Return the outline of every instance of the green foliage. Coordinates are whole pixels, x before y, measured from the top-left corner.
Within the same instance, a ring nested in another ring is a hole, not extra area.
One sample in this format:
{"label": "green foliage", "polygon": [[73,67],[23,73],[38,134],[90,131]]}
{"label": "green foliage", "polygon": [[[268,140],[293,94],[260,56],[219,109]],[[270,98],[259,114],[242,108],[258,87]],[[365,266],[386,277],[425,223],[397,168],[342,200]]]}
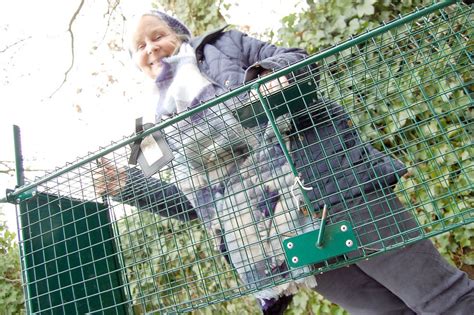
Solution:
{"label": "green foliage", "polygon": [[11,232],[3,221],[0,224],[0,306],[2,314],[16,314],[23,313],[24,309],[24,304],[22,287],[20,277],[21,274],[20,267],[19,251],[17,243],[15,241],[15,233]]}
{"label": "green foliage", "polygon": [[378,26],[380,23],[388,21],[401,14],[413,11],[416,6],[422,6],[432,2],[428,0],[420,0],[408,1],[398,0],[394,1],[380,0],[306,0],[308,7],[304,12],[298,13],[293,13],[283,18],[283,25],[277,33],[269,35],[279,44],[290,47],[298,47],[306,49],[310,54],[338,43],[360,33]]}
{"label": "green foliage", "polygon": [[199,35],[204,33],[207,31],[218,28],[226,24],[225,20],[220,11],[221,6],[223,6],[223,0],[216,1],[208,0],[167,0],[158,2],[165,7],[166,10],[170,11],[182,21],[191,31],[195,35]]}
{"label": "green foliage", "polygon": [[[159,218],[150,213],[140,212],[120,221],[118,226],[125,265],[127,269],[127,277],[133,301],[133,307],[137,314],[169,307],[171,311],[175,305],[181,308],[209,305],[209,301],[204,297],[210,297],[214,294],[220,294],[213,299],[222,298],[222,292],[236,295],[239,290],[231,290],[239,287],[238,279],[221,254],[217,253],[211,237],[207,233],[199,222],[184,223],[176,220]],[[195,314],[255,314],[258,310],[256,301],[250,297],[242,297],[228,302],[212,305],[200,310],[194,311]]]}
{"label": "green foliage", "polygon": [[332,315],[349,315],[346,311],[334,304],[333,304],[325,299],[320,295],[314,291],[306,289],[301,289],[294,297],[291,303],[285,313],[285,315],[304,315],[308,314],[321,315],[331,314]]}

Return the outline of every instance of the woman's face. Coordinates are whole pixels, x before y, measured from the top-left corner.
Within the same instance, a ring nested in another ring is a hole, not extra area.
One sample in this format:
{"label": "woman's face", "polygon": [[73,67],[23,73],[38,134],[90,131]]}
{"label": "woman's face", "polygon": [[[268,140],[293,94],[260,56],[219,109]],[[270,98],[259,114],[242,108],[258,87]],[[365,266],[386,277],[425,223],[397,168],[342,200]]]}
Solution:
{"label": "woman's face", "polygon": [[168,25],[155,16],[145,15],[140,18],[137,28],[132,38],[132,57],[137,66],[149,77],[152,79],[156,79],[162,68],[161,59],[173,55],[175,51],[180,45],[181,43],[176,34],[172,31]]}

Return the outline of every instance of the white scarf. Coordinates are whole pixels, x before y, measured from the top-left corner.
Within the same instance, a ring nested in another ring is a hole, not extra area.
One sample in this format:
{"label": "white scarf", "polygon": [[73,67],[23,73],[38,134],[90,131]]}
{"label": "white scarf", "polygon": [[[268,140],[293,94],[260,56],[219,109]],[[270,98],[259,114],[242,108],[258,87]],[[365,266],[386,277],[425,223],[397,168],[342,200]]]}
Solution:
{"label": "white scarf", "polygon": [[209,93],[213,92],[213,88],[208,79],[203,76],[198,68],[194,50],[189,43],[182,43],[178,53],[175,55],[162,59],[162,70],[155,81],[159,96],[159,100],[156,109],[155,115],[156,121],[160,121],[163,115],[168,116],[182,112],[189,107],[193,107],[198,96],[205,91]]}

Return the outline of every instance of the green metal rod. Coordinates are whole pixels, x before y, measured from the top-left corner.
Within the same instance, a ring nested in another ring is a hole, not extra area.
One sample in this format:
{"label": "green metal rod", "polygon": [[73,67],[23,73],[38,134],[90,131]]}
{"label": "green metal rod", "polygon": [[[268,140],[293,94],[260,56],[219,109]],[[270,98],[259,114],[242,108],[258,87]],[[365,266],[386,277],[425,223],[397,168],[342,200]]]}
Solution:
{"label": "green metal rod", "polygon": [[[15,125],[13,125],[13,134],[14,146],[15,162],[16,180],[17,184],[16,187],[18,187],[23,186],[25,182],[24,178],[24,174],[23,159],[21,147],[21,135],[19,126]],[[8,196],[5,197],[1,199],[0,198],[0,203],[5,203],[9,201],[9,200]]]}
{"label": "green metal rod", "polygon": [[[267,101],[263,96],[259,89],[261,84],[255,83],[252,87],[256,92],[258,96],[264,110],[266,114],[274,132],[283,152],[292,172],[295,177],[299,177],[299,175],[291,157],[286,147],[286,145],[279,131],[269,107]],[[311,214],[315,213],[314,208],[304,188],[300,185],[300,189],[305,203],[308,209]]]}
{"label": "green metal rod", "polygon": [[[21,136],[20,127],[16,125],[13,125],[13,134],[14,146],[15,160],[16,174],[17,188],[25,184],[24,169],[21,141]],[[21,260],[22,270],[22,277],[23,283],[29,283],[28,276],[26,272],[24,272],[26,269],[24,260]],[[29,298],[26,304],[26,308],[28,312],[32,310],[32,302]],[[26,255],[24,246],[20,246],[19,249],[20,256],[23,257]],[[26,296],[29,297],[31,296],[30,289],[27,285],[25,291]],[[19,228],[19,237],[23,239],[23,231]],[[20,213],[23,209],[20,205]]]}
{"label": "green metal rod", "polygon": [[325,203],[323,210],[320,225],[320,227],[317,240],[316,245],[318,248],[322,248],[323,246],[323,242],[325,229],[327,214],[327,207]]}
{"label": "green metal rod", "polygon": [[19,187],[23,185],[24,185],[24,174],[23,159],[21,147],[21,137],[20,130],[19,126],[15,125],[13,125],[14,144],[15,156],[16,174],[17,186]]}
{"label": "green metal rod", "polygon": [[229,92],[219,96],[191,110],[179,114],[160,123],[138,135],[123,140],[105,149],[99,151],[94,154],[60,170],[52,173],[35,182],[19,188],[10,194],[12,198],[16,198],[16,196],[56,177],[68,172],[131,143],[138,139],[146,136],[189,117],[206,109],[228,100],[234,97],[249,91],[251,86],[255,84],[260,85],[290,73],[296,69],[315,63],[331,55],[359,44],[373,37],[388,31],[392,29],[455,3],[457,0],[447,0],[422,9],[381,26],[333,47],[311,56],[301,61],[283,69],[274,72],[247,84],[245,84]]}

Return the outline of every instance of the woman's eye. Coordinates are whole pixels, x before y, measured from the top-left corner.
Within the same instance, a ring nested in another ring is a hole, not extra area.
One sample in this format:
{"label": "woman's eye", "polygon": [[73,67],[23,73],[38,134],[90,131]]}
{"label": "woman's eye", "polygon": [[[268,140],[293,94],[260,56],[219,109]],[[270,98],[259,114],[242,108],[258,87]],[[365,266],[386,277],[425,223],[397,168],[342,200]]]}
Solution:
{"label": "woman's eye", "polygon": [[145,48],[145,44],[141,44],[137,45],[137,50],[141,50]]}
{"label": "woman's eye", "polygon": [[158,35],[154,37],[155,42],[156,41],[162,38],[162,36],[160,35]]}

